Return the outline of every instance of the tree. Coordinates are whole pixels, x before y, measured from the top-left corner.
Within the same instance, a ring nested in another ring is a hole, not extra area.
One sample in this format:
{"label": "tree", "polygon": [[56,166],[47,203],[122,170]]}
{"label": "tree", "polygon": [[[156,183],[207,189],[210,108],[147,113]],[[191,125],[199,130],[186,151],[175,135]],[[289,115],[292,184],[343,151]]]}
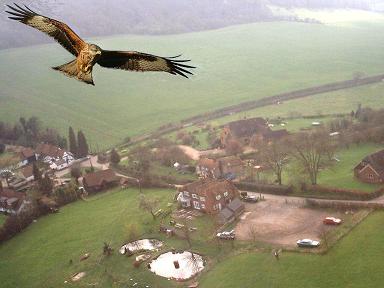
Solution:
{"label": "tree", "polygon": [[37,181],[41,180],[42,176],[42,175],[38,166],[36,162],[34,162],[33,165],[32,169],[33,169],[32,173],[33,171],[34,180]]}
{"label": "tree", "polygon": [[232,155],[236,155],[241,153],[242,152],[242,148],[240,143],[238,141],[234,140],[229,140],[226,145],[225,150],[227,154]]}
{"label": "tree", "polygon": [[76,183],[78,183],[78,177],[79,179],[82,175],[82,173],[81,168],[79,164],[76,164],[72,166],[70,170],[71,177],[75,178]]}
{"label": "tree", "polygon": [[329,135],[326,131],[322,130],[317,130],[319,131],[308,133],[298,133],[290,138],[288,146],[289,145],[292,150],[291,152],[292,156],[296,158],[299,162],[304,170],[307,174],[310,180],[312,185],[317,185],[317,178],[321,165],[323,162],[325,157],[330,155],[330,152],[333,148]]}
{"label": "tree", "polygon": [[141,209],[148,212],[152,215],[154,221],[156,218],[155,212],[159,204],[159,200],[157,199],[152,199],[148,198],[144,195],[141,194],[140,196],[139,207]]}
{"label": "tree", "polygon": [[78,148],[76,139],[74,131],[72,127],[69,127],[69,150],[77,159],[78,152]]}
{"label": "tree", "polygon": [[133,175],[132,176],[137,178],[139,179],[141,184],[145,184],[150,181],[150,176],[149,171],[151,166],[152,154],[150,150],[146,147],[137,147],[132,150],[129,156],[130,164],[129,169]]}
{"label": "tree", "polygon": [[260,147],[260,156],[261,160],[265,167],[273,171],[276,176],[278,184],[282,186],[282,173],[284,168],[288,161],[288,154],[287,145],[280,141],[275,141],[271,143],[266,143]]}
{"label": "tree", "polygon": [[39,190],[44,194],[49,195],[52,191],[54,187],[53,181],[50,178],[48,174],[49,173],[45,173],[43,177],[39,180],[38,185],[39,183]]}
{"label": "tree", "polygon": [[89,148],[84,134],[81,130],[79,131],[78,132],[78,139],[77,137],[78,143],[78,157],[80,158],[85,157],[87,156],[89,152]]}
{"label": "tree", "polygon": [[116,164],[118,164],[120,162],[121,158],[119,154],[118,153],[114,147],[111,152],[110,159],[111,163]]}

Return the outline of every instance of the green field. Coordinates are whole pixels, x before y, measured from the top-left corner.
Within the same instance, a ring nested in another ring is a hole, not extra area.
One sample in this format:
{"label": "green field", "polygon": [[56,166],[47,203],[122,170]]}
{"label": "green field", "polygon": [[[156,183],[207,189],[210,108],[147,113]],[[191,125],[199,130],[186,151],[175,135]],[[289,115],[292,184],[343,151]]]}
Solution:
{"label": "green field", "polygon": [[[183,249],[187,247],[186,241],[173,238],[167,238],[157,232],[161,219],[153,220],[149,214],[138,208],[138,189],[114,190],[91,197],[86,201],[79,201],[61,208],[60,213],[40,218],[23,232],[14,238],[0,245],[0,279],[2,288],[15,287],[88,287],[90,283],[98,283],[99,287],[130,287],[135,282],[139,283],[138,287],[181,287],[179,283],[156,276],[148,271],[144,263],[140,268],[133,268],[133,257],[129,258],[118,254],[116,250],[127,241],[127,225],[134,223],[143,237],[154,237],[165,241],[164,251],[172,248]],[[254,287],[255,282],[260,287],[380,287],[382,258],[379,251],[384,233],[380,228],[384,218],[384,212],[378,212],[370,216],[335,246],[324,256],[300,253],[283,253],[278,263],[269,252],[250,252],[242,254],[243,249],[247,249],[247,243],[236,242],[233,251],[227,241],[219,248],[209,239],[213,229],[211,221],[205,216],[193,220],[192,225],[198,228],[192,235],[192,249],[204,255],[208,262],[206,270],[197,280],[201,282],[201,287]],[[173,197],[174,190],[144,190],[145,196],[158,198],[163,209]],[[73,274],[82,271],[87,272],[86,276],[77,283],[64,284]],[[109,242],[116,251],[109,257],[103,257],[102,252],[103,241]],[[91,257],[85,261],[78,261],[84,253],[90,253]],[[162,220],[167,223],[169,218]]]}
{"label": "green field", "polygon": [[327,186],[349,189],[354,189],[366,191],[375,191],[382,186],[365,183],[359,181],[354,177],[354,173],[353,169],[362,159],[371,154],[384,148],[384,145],[372,144],[365,144],[361,145],[354,145],[347,149],[336,152],[335,157],[341,161],[332,163],[334,164],[323,171],[319,174],[318,183]]}
{"label": "green field", "polygon": [[[0,120],[15,121],[21,116],[38,116],[47,124],[59,128],[66,136],[69,125],[86,132],[92,149],[96,150],[118,143],[126,137],[147,132],[163,124],[244,101],[257,99],[283,92],[351,78],[357,71],[368,75],[382,73],[384,65],[384,50],[378,48],[384,46],[384,38],[377,37],[384,27],[384,23],[365,24],[343,27],[312,24],[276,22],[245,25],[212,31],[169,36],[121,36],[91,40],[107,49],[131,49],[168,56],[184,53],[184,57],[191,58],[197,67],[195,76],[188,80],[164,74],[151,73],[147,74],[133,73],[96,68],[94,74],[96,87],[91,87],[65,77],[49,68],[69,61],[72,57],[56,44],[0,51],[0,72],[2,76],[0,98]],[[372,100],[362,99],[358,102],[377,101],[383,90],[383,85],[378,85],[374,95],[367,91],[368,97],[377,97]],[[324,106],[309,109],[333,112],[333,101]],[[307,102],[291,102],[300,103],[294,110],[305,110]],[[270,107],[264,115],[274,111],[275,107]],[[328,98],[334,100],[341,91]],[[291,103],[283,103],[282,107]]]}
{"label": "green field", "polygon": [[[22,233],[5,243],[0,245],[0,280],[2,288],[11,287],[67,287],[64,281],[69,279],[74,273],[85,271],[88,275],[77,285],[71,283],[71,287],[88,287],[87,283],[99,283],[101,287],[126,287],[131,278],[138,282],[147,284],[151,287],[176,287],[174,283],[156,276],[147,270],[145,264],[139,269],[133,267],[133,259],[118,254],[117,250],[127,241],[127,225],[135,224],[139,233],[158,238],[166,241],[165,250],[173,247],[182,249],[187,247],[187,242],[173,239],[166,239],[165,235],[157,233],[160,219],[153,221],[149,213],[138,208],[138,189],[109,191],[90,198],[86,201],[79,201],[61,208],[59,213],[40,218]],[[205,254],[212,250],[207,244],[204,235],[210,227],[206,217],[201,217],[193,221],[193,226],[197,227],[199,232],[192,235],[194,249]],[[145,195],[159,199],[161,208],[166,209],[167,203],[173,199],[174,190],[145,190]],[[115,250],[114,254],[108,258],[102,256],[103,242],[108,242]],[[90,253],[91,257],[87,261],[79,262],[80,257],[85,253]],[[165,224],[170,220],[166,217]],[[74,264],[69,264],[71,258]]]}
{"label": "green field", "polygon": [[384,212],[376,212],[358,226],[325,255],[307,255],[300,253],[283,253],[278,262],[270,253],[245,253],[220,262],[210,272],[203,275],[201,282],[201,288],[230,288],[234,287],[251,288],[257,287],[264,288],[271,287],[280,288],[295,288],[299,287],[314,288],[341,288],[382,287],[383,277],[381,270],[382,256],[379,252],[384,235],[384,231],[380,228],[384,219]]}

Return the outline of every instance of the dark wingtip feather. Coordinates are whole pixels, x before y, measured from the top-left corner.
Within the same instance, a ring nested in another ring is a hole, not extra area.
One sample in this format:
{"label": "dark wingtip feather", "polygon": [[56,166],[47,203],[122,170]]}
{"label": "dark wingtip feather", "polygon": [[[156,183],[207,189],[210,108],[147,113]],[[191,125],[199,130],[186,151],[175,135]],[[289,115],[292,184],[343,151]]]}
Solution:
{"label": "dark wingtip feather", "polygon": [[190,60],[175,60],[175,58],[177,58],[181,56],[181,54],[176,56],[170,57],[166,57],[166,58],[169,62],[171,69],[171,74],[183,76],[184,77],[189,79],[188,74],[190,75],[194,75],[193,73],[187,70],[188,69],[195,69],[196,67],[188,65],[182,64],[183,63],[192,61]]}

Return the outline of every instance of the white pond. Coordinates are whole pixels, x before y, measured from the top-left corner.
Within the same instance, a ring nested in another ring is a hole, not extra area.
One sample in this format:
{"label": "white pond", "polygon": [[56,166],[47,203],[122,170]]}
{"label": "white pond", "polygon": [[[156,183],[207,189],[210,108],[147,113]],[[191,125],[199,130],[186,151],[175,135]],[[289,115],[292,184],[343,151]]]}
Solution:
{"label": "white pond", "polygon": [[177,253],[169,252],[162,254],[157,258],[150,263],[148,267],[151,271],[157,275],[168,278],[178,280],[186,280],[191,278],[204,269],[204,262],[202,256],[197,254],[186,251],[181,253]]}
{"label": "white pond", "polygon": [[162,247],[163,243],[160,241],[156,239],[142,239],[132,242],[131,242],[122,246],[119,251],[121,254],[125,254],[126,250],[126,249],[131,251],[133,253],[140,251],[149,251],[156,250]]}

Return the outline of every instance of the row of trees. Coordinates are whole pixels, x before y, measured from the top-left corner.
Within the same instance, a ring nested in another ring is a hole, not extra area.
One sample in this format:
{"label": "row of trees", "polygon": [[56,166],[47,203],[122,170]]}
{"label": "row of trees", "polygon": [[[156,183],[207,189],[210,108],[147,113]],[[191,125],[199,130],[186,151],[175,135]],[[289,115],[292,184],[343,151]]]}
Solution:
{"label": "row of trees", "polygon": [[299,167],[307,176],[312,185],[317,184],[317,180],[320,169],[325,162],[330,160],[333,156],[337,146],[333,140],[329,135],[329,131],[322,129],[307,133],[301,132],[290,136],[280,141],[276,141],[271,143],[264,143],[258,147],[259,153],[256,159],[261,162],[264,167],[272,171],[276,177],[276,181],[280,186],[282,183],[282,174],[290,160],[294,159],[299,165]]}
{"label": "row of trees", "polygon": [[43,126],[41,121],[37,117],[33,117],[27,118],[21,117],[17,123],[13,124],[7,123],[0,121],[0,140],[9,143],[23,146],[28,147],[33,147],[42,142],[47,143],[63,148],[67,148],[67,142],[66,138],[61,136],[58,131],[52,128],[47,128]]}
{"label": "row of trees", "polygon": [[68,136],[69,142],[69,151],[77,158],[81,158],[86,157],[89,153],[89,149],[88,144],[86,138],[84,134],[80,129],[77,134],[77,138],[76,139],[75,133],[72,127],[69,127],[69,138]]}

